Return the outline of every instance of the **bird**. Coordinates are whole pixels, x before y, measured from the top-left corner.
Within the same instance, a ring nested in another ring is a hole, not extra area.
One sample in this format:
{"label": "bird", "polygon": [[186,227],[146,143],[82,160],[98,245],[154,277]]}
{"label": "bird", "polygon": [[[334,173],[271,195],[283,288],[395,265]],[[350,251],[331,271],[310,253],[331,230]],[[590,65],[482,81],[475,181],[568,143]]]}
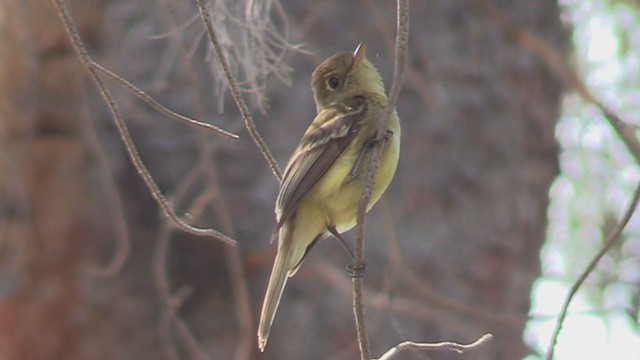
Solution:
{"label": "bird", "polygon": [[272,240],[277,237],[278,241],[277,251],[264,299],[258,329],[258,344],[260,351],[264,351],[279,303],[287,280],[297,272],[304,258],[319,239],[334,236],[348,249],[341,235],[355,226],[359,201],[363,191],[368,164],[376,141],[384,142],[377,175],[367,211],[377,202],[389,185],[396,171],[400,150],[400,121],[394,108],[387,129],[381,140],[377,140],[378,120],[383,111],[387,98],[383,81],[377,69],[366,57],[366,44],[360,43],[353,52],[345,52],[334,55],[324,61],[314,70],[311,81],[317,113],[288,162],[281,181],[275,209],[277,223]]}

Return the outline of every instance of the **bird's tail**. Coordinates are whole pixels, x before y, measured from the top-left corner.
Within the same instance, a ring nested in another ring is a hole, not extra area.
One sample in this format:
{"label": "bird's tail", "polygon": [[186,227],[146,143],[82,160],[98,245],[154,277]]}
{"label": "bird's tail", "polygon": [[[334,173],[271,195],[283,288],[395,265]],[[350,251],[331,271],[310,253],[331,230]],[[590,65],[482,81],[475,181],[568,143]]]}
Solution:
{"label": "bird's tail", "polygon": [[[272,324],[286,283],[290,275],[289,273],[292,266],[291,262],[294,255],[293,249],[290,249],[292,243],[285,241],[286,245],[279,247],[274,263],[271,275],[268,284],[263,303],[258,330],[258,344],[261,351],[264,351]],[[286,229],[281,229],[281,236],[287,232]]]}

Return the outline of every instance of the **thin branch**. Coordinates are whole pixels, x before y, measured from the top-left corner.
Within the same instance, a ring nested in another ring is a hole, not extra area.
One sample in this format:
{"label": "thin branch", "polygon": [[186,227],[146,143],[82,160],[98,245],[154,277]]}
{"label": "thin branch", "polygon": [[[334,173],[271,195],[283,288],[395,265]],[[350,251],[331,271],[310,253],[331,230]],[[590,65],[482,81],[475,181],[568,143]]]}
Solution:
{"label": "thin branch", "polygon": [[[182,343],[190,354],[190,358],[202,360],[209,358],[201,347],[193,334],[182,318],[177,313],[187,294],[183,291],[179,291],[173,294],[169,282],[166,267],[172,232],[172,228],[169,223],[165,222],[162,227],[157,238],[158,241],[154,249],[152,260],[153,277],[156,288],[165,307],[163,316],[161,317],[162,333],[167,337],[164,342],[170,354],[176,354],[171,337],[171,325],[174,324]],[[208,204],[217,194],[212,191],[208,191],[199,197],[189,208],[189,213],[194,215],[195,218],[200,217],[205,210]],[[199,173],[199,169],[194,169],[184,178],[176,192],[176,198],[182,198],[197,178]]]}
{"label": "thin branch", "polygon": [[[528,316],[513,312],[507,312],[506,309],[502,312],[481,307],[457,301],[440,294],[429,286],[409,268],[400,250],[395,227],[388,203],[383,195],[381,199],[384,237],[387,243],[386,252],[389,259],[389,273],[393,273],[397,277],[397,281],[402,281],[399,285],[410,289],[419,296],[418,303],[440,314],[458,314],[465,318],[472,318],[481,320],[485,322],[508,326],[514,326],[535,318],[535,315]],[[446,327],[452,324],[451,316],[432,316],[429,321],[436,322]]]}
{"label": "thin branch", "polygon": [[620,221],[607,237],[604,245],[594,257],[587,267],[572,286],[563,304],[553,333],[547,354],[546,359],[549,360],[553,359],[555,346],[570,304],[573,298],[586,279],[591,273],[602,258],[613,246],[617,241],[636,209],[640,198],[640,182],[639,182],[628,207]]}
{"label": "thin branch", "polygon": [[[434,308],[420,300],[415,300],[401,295],[397,295],[390,297],[388,293],[382,292],[377,289],[373,289],[363,286],[363,301],[367,307],[371,308],[379,312],[387,311],[395,315],[400,315],[414,321],[435,322],[441,325],[443,329],[451,333],[455,333],[463,337],[470,338],[478,335],[469,327],[468,322],[458,317],[453,316],[445,311]],[[313,260],[311,264],[314,274],[331,286],[347,297],[351,297],[353,292],[353,287],[352,282],[344,277],[344,270],[325,260]]]}
{"label": "thin branch", "polygon": [[206,0],[196,0],[202,19],[205,24],[209,39],[213,47],[227,80],[230,91],[245,123],[246,128],[260,151],[268,163],[272,171],[280,183],[282,178],[282,174],[275,159],[257,129],[247,106],[242,97],[236,81],[231,72],[227,61],[223,53],[212,23],[211,16],[205,4]]}
{"label": "thin branch", "polygon": [[[174,295],[168,280],[167,267],[168,256],[172,233],[172,229],[165,220],[158,234],[157,241],[152,253],[152,276],[160,298],[165,307],[159,323],[160,333],[163,337],[162,343],[165,348],[165,353],[175,359],[179,358],[170,330],[175,329],[177,324],[183,321],[177,312],[185,299],[184,292],[179,291]],[[198,179],[202,171],[202,162],[196,162],[196,166],[184,175],[175,189],[172,201],[179,204]],[[189,214],[196,217],[200,216],[204,210],[207,200],[216,195],[208,192],[200,196],[195,203],[190,205],[188,209]],[[193,336],[187,326],[177,327],[179,338],[187,346],[196,342],[190,339]],[[188,351],[193,354],[198,354],[200,347],[196,346]]]}
{"label": "thin branch", "polygon": [[84,98],[82,102],[85,115],[87,121],[82,121],[80,126],[88,151],[96,155],[100,175],[100,179],[103,183],[105,194],[104,198],[110,214],[113,218],[114,226],[114,234],[116,238],[116,244],[114,252],[111,258],[106,265],[92,269],[93,276],[100,277],[109,277],[114,276],[119,273],[129,256],[131,248],[131,241],[121,196],[116,183],[115,177],[109,165],[107,155],[101,145],[96,133],[95,125],[88,104],[86,92],[79,78],[78,85],[79,92]]}
{"label": "thin branch", "polygon": [[173,340],[172,334],[173,311],[166,309],[160,316],[158,323],[159,333],[162,338],[161,345],[163,349],[163,356],[168,359],[173,360],[180,360],[180,357],[177,352],[176,345]]}
{"label": "thin branch", "polygon": [[371,359],[368,336],[364,319],[364,310],[362,290],[362,278],[358,277],[353,277],[353,305],[357,331],[359,347],[360,347],[361,359],[366,360]]}
{"label": "thin branch", "polygon": [[167,116],[188,124],[191,125],[213,131],[227,138],[235,140],[240,137],[236,134],[232,133],[211,124],[202,122],[177,113],[165,107],[145,92],[134,85],[125,79],[107,69],[95,61],[91,61],[91,65],[103,73],[114,79],[135,95],[161,113]]}
{"label": "thin branch", "polygon": [[637,163],[640,163],[640,142],[637,137],[634,127],[627,122],[622,121],[620,118],[599,100],[593,94],[586,85],[571,67],[567,64],[562,56],[555,50],[547,45],[544,41],[534,34],[519,26],[511,22],[492,4],[488,1],[484,0],[474,3],[478,6],[489,16],[510,36],[521,46],[535,55],[567,85],[574,89],[584,101],[597,107],[613,128]]}
{"label": "thin branch", "polygon": [[[623,121],[613,112],[599,100],[593,94],[582,80],[576,73],[555,50],[550,47],[539,37],[523,28],[511,22],[492,4],[485,0],[477,3],[498,25],[520,45],[535,55],[545,63],[549,69],[555,73],[562,81],[573,89],[584,101],[597,107],[613,128],[637,163],[640,163],[640,143],[636,135],[636,131],[633,126]],[[636,208],[640,194],[640,183],[633,196],[633,200],[620,222],[607,238],[605,244],[595,256],[585,270],[571,288],[564,302],[553,333],[547,353],[546,359],[553,359],[555,346],[571,301],[583,283],[601,259],[617,240]]]}
{"label": "thin branch", "polygon": [[189,354],[191,359],[195,359],[204,360],[208,358],[187,326],[177,312],[184,301],[186,294],[180,291],[172,295],[166,272],[166,265],[168,254],[169,245],[171,240],[171,228],[166,222],[161,229],[157,239],[158,242],[154,250],[153,260],[153,274],[156,287],[164,304],[165,309],[160,319],[161,328],[165,337],[163,344],[170,355],[177,355],[171,336],[171,325],[175,324],[181,342],[185,347]]}
{"label": "thin branch", "polygon": [[466,345],[453,342],[429,343],[417,343],[410,341],[406,341],[397,345],[389,350],[378,359],[376,360],[387,360],[392,358],[396,355],[403,351],[410,350],[430,351],[437,350],[444,350],[453,351],[458,353],[462,353],[476,349],[489,341],[493,338],[492,334],[487,333],[474,342]]}
{"label": "thin branch", "polygon": [[[253,348],[249,345],[253,343],[252,317],[249,296],[243,264],[238,247],[229,247],[224,250],[228,270],[233,291],[238,334],[233,360],[246,360],[251,358]],[[215,171],[216,167],[215,152],[220,144],[208,141],[204,134],[198,134],[199,154],[196,166],[190,174],[195,178],[203,178],[206,191],[201,197],[209,193],[215,194],[208,203],[208,209],[214,210],[215,214],[204,213],[200,214],[189,213],[198,218],[208,218],[212,216],[219,220],[221,230],[228,234],[235,236],[235,230],[220,190],[218,176]],[[173,29],[177,44],[177,53],[182,64],[181,68],[185,70],[192,92],[191,97],[195,114],[201,118],[204,113],[204,108],[201,97],[197,91],[200,87],[200,80],[187,53],[187,49],[183,46],[181,32],[170,6],[166,1],[160,0],[167,21]],[[176,191],[176,200],[184,196],[194,183],[185,180],[180,192]]]}
{"label": "thin branch", "polygon": [[212,356],[206,352],[193,334],[183,319],[179,317],[174,318],[178,332],[181,336],[184,344],[189,354],[188,358],[196,360],[207,360],[212,359]]}
{"label": "thin branch", "polygon": [[[382,139],[388,128],[388,124],[397,102],[406,66],[407,60],[409,25],[409,0],[397,0],[397,28],[395,58],[394,76],[388,99],[378,121],[378,126],[376,146],[374,146],[368,168],[363,192],[358,205],[357,220],[357,233],[354,264],[356,268],[363,268],[365,264],[364,259],[364,233],[365,215],[371,196],[379,166],[383,143]],[[360,345],[361,359],[366,360],[371,359],[369,343],[364,317],[364,307],[362,299],[362,277],[353,276],[353,303],[358,339]]]}
{"label": "thin branch", "polygon": [[230,247],[225,250],[225,256],[228,270],[230,275],[231,285],[233,292],[233,300],[235,304],[235,315],[238,328],[238,336],[233,358],[235,360],[241,360],[250,359],[252,354],[254,333],[253,322],[253,317],[251,311],[251,305],[246,276],[242,261],[242,258],[238,247]]}
{"label": "thin branch", "polygon": [[[227,268],[229,274],[235,307],[235,312],[238,329],[238,338],[233,358],[235,360],[243,360],[250,359],[252,354],[254,334],[253,330],[253,319],[251,311],[251,305],[246,276],[242,260],[240,251],[238,247],[230,247],[225,250],[225,256]],[[225,232],[236,235],[231,216],[221,196],[220,186],[218,176],[214,173],[215,165],[214,146],[210,144],[204,144],[205,162],[210,165],[204,169],[207,188],[211,191],[215,191],[218,195],[212,202],[212,208],[215,213],[214,215],[220,222],[221,227]]]}
{"label": "thin branch", "polygon": [[76,26],[63,0],[54,0],[58,12],[61,17],[72,42],[72,44],[81,62],[98,88],[101,95],[107,104],[128,154],[134,166],[142,178],[145,184],[158,204],[164,212],[173,222],[179,228],[194,235],[214,237],[230,245],[237,243],[231,238],[213,229],[207,229],[197,228],[187,224],[183,221],[174,213],[144,164],[139,154],[136,149],[130,134],[111,93],[102,80],[95,67],[92,65],[93,61],[90,57],[81,39]]}
{"label": "thin branch", "polygon": [[[407,80],[419,94],[427,108],[434,108],[436,104],[436,99],[428,84],[429,70],[429,63],[424,64],[428,67],[425,69],[417,70],[411,64],[407,64]],[[362,4],[368,11],[374,24],[375,24],[384,41],[388,53],[391,56],[394,50],[394,45],[393,32],[391,28],[379,8],[382,4],[374,2],[373,0],[361,0]]]}
{"label": "thin branch", "polygon": [[[392,214],[390,207],[384,196],[380,200],[380,206],[382,210],[383,227],[384,235],[387,244],[386,253],[388,255],[390,271],[399,276],[399,280],[403,280],[408,287],[421,296],[421,301],[426,303],[432,309],[444,310],[443,312],[460,314],[466,317],[470,317],[482,320],[488,323],[493,323],[512,326],[532,318],[518,313],[497,312],[494,310],[484,308],[475,304],[468,304],[459,302],[440,294],[432,288],[410,269],[402,254],[400,249]],[[440,318],[440,322],[447,322],[448,320]]]}

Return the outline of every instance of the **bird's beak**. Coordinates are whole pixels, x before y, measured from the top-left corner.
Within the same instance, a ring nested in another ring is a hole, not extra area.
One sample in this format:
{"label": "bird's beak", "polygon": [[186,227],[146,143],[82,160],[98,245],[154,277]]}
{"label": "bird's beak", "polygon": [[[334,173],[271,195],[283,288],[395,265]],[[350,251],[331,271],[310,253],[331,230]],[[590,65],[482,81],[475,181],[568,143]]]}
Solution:
{"label": "bird's beak", "polygon": [[353,55],[354,57],[353,64],[352,62],[351,69],[352,69],[357,66],[364,60],[366,51],[366,44],[362,41],[356,48]]}

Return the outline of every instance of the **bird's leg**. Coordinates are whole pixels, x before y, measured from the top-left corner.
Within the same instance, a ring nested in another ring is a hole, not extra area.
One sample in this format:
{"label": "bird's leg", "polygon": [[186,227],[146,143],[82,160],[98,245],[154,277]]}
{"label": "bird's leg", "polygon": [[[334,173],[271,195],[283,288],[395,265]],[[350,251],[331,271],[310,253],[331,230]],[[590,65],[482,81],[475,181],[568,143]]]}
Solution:
{"label": "bird's leg", "polygon": [[328,226],[328,230],[340,243],[350,256],[352,260],[355,259],[354,253],[353,252],[348,245],[348,244],[342,237],[333,226]]}
{"label": "bird's leg", "polygon": [[367,152],[379,141],[386,143],[393,135],[393,131],[387,130],[383,136],[381,140],[378,140],[375,135],[367,139],[363,145],[362,149],[361,149],[355,162],[350,171],[346,182],[349,182],[357,177],[359,167]]}
{"label": "bird's leg", "polygon": [[369,139],[367,139],[364,145],[360,151],[356,160],[348,175],[346,182],[350,182],[351,180],[355,179],[358,173],[358,170],[363,159],[365,155],[369,150],[371,139],[370,137]]}
{"label": "bird's leg", "polygon": [[355,278],[361,278],[364,276],[366,268],[366,262],[358,263],[356,261],[354,253],[349,247],[348,244],[337,231],[334,226],[329,226],[327,229],[340,243],[350,256],[352,260],[346,267],[347,270],[350,277]]}

